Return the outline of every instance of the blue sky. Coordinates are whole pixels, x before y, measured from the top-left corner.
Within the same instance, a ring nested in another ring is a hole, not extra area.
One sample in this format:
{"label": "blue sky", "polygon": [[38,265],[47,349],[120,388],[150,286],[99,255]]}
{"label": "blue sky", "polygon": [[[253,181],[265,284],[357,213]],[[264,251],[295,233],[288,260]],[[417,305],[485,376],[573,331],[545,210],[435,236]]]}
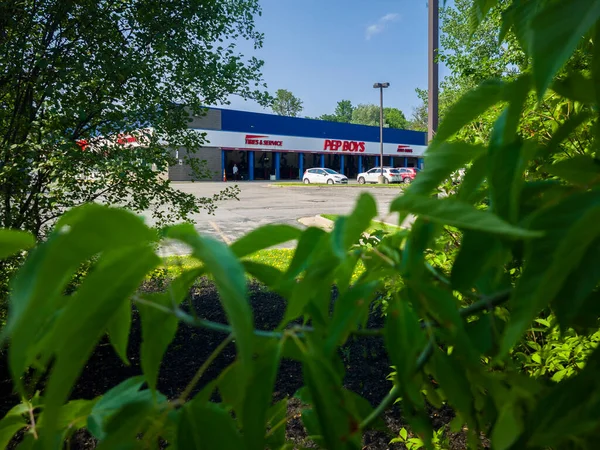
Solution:
{"label": "blue sky", "polygon": [[[263,75],[271,94],[280,88],[290,90],[304,102],[303,117],[332,113],[338,100],[349,99],[354,105],[362,103],[378,103],[378,91],[372,88],[373,82],[388,81],[392,85],[385,91],[385,105],[400,108],[408,118],[419,102],[415,93],[415,87],[427,88],[427,0],[261,0],[263,15],[256,20],[257,28],[265,34],[264,47],[254,52],[247,52],[265,61]],[[247,102],[232,95],[230,108],[268,112],[253,102]],[[439,77],[445,76],[446,71],[442,66]]]}

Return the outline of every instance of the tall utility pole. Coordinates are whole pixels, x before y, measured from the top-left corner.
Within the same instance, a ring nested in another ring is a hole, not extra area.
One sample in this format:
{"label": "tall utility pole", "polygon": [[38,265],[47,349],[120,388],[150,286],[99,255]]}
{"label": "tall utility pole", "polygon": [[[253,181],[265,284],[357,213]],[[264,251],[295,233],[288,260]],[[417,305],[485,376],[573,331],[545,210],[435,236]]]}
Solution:
{"label": "tall utility pole", "polygon": [[428,62],[429,60],[428,70],[428,143],[432,140],[438,128],[438,118],[439,76],[437,58],[439,43],[439,0],[428,0],[428,24]]}
{"label": "tall utility pole", "polygon": [[389,87],[390,84],[387,82],[383,83],[375,83],[373,87],[380,89],[380,173],[378,179],[379,184],[385,184],[385,179],[383,171],[384,162],[383,161],[383,118],[384,120],[383,111],[383,89]]}

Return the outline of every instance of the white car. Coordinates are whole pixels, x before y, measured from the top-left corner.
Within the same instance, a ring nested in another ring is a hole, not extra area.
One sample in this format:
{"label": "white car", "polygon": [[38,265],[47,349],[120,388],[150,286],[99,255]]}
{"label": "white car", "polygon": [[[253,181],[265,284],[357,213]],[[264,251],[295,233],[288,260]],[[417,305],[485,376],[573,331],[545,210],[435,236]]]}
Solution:
{"label": "white car", "polygon": [[[381,168],[377,167],[370,170],[366,172],[358,174],[357,178],[358,184],[373,183],[378,183],[379,176],[381,175]],[[399,170],[394,168],[388,167],[383,167],[384,184],[393,183],[398,183],[403,182],[403,177]]]}
{"label": "white car", "polygon": [[325,168],[310,168],[305,171],[303,176],[303,180],[304,184],[312,184],[310,183],[319,184],[348,184],[348,178],[345,176],[331,169]]}

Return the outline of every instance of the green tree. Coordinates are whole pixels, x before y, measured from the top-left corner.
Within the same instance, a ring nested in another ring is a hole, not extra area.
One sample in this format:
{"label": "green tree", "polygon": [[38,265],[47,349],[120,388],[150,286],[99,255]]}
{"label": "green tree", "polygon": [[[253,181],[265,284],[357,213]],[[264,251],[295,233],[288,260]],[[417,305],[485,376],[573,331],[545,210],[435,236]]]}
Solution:
{"label": "green tree", "polygon": [[418,106],[413,108],[413,110],[411,118],[408,122],[408,129],[416,131],[421,131],[425,132],[428,131],[428,102],[421,102]]}
{"label": "green tree", "polygon": [[403,112],[396,108],[388,107],[384,107],[384,123],[388,125],[390,128],[401,129],[408,129],[408,122]]}
{"label": "green tree", "polygon": [[441,9],[441,31],[439,60],[451,69],[450,78],[456,86],[461,88],[461,93],[478,85],[481,81],[491,78],[511,77],[520,73],[528,67],[529,62],[514,33],[507,33],[504,45],[498,45],[499,30],[502,22],[502,14],[511,2],[503,0],[492,8],[476,29],[473,29],[473,9],[478,0],[455,0],[454,5],[449,5]]}
{"label": "green tree", "polygon": [[296,117],[300,114],[303,109],[303,102],[298,98],[293,95],[290,91],[283,89],[276,90],[277,91],[271,107],[273,111],[278,115],[285,116]]}
{"label": "green tree", "polygon": [[379,126],[380,112],[379,106],[372,104],[359,104],[354,110],[352,116],[352,122],[350,123],[372,126]]}
{"label": "green tree", "polygon": [[331,122],[339,122],[338,118],[339,117],[334,114],[324,114],[320,116],[317,119]]}
{"label": "green tree", "polygon": [[[484,18],[479,9],[479,0],[456,0],[453,5],[442,8],[440,60],[450,68],[451,74],[440,83],[440,120],[446,112],[462,95],[478,86],[484,80],[492,78],[510,80],[531,69],[531,59],[527,55],[528,47],[525,28],[531,24],[517,20],[519,15],[527,18],[529,6],[521,5],[505,0],[489,3],[490,8]],[[588,153],[593,149],[590,129],[592,122],[589,105],[575,103],[556,92],[549,91],[539,100],[532,92],[524,101],[520,131],[525,138],[535,135],[543,142],[549,141],[558,127],[567,120],[581,120],[574,135],[568,140],[561,143],[562,151],[548,156],[551,161]],[[490,138],[493,124],[502,108],[495,106],[461,130],[461,137],[476,142],[485,142]],[[557,76],[565,76],[571,71],[590,73],[593,49],[593,39],[581,41]],[[416,90],[423,103],[418,109],[421,118],[426,117],[427,93],[422,90]],[[537,169],[530,171],[530,175],[537,173],[545,177],[542,167],[545,160],[537,158]],[[500,35],[498,30],[504,30],[502,46],[497,43]],[[477,29],[473,28],[474,23],[478,24]]]}
{"label": "green tree", "polygon": [[342,100],[338,102],[334,112],[338,122],[351,123],[353,114],[354,108],[350,100]]}
{"label": "green tree", "polygon": [[338,102],[334,112],[334,114],[324,114],[319,117],[320,120],[335,122],[346,123],[350,123],[352,119],[352,115],[354,108],[350,100],[342,100]]}
{"label": "green tree", "polygon": [[[380,107],[374,104],[360,104],[354,109],[352,117],[352,123],[357,124],[373,126],[379,126],[380,116]],[[408,128],[408,123],[402,111],[396,108],[388,107],[384,107],[384,126],[386,127],[404,129]]]}
{"label": "green tree", "polygon": [[[223,103],[230,93],[265,102],[268,96],[252,87],[260,85],[262,62],[254,58],[244,59],[233,43],[219,44],[233,37],[250,41],[260,47],[264,36],[255,29],[253,17],[260,12],[258,1],[198,2],[177,0],[158,2],[153,0],[58,2],[51,0],[7,0],[0,3],[0,220],[3,227],[28,229],[39,237],[51,222],[69,208],[90,201],[118,204],[137,211],[151,209],[158,221],[183,219],[203,208],[214,209],[214,198],[197,198],[174,189],[161,175],[173,161],[172,148],[179,148],[190,157],[204,142],[203,135],[188,129],[189,115],[203,115],[203,105]],[[136,134],[141,146],[125,149],[116,142],[120,133]],[[205,165],[196,164],[196,176],[206,175]],[[77,143],[83,140],[93,144],[83,151]],[[228,190],[223,195],[228,196],[235,192]]]}

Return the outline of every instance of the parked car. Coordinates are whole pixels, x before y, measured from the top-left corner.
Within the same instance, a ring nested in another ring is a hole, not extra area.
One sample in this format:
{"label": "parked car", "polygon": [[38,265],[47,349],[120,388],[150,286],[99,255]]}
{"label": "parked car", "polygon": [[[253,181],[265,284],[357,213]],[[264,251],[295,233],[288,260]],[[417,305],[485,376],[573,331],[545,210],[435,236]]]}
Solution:
{"label": "parked car", "polygon": [[348,179],[346,176],[339,173],[331,169],[327,168],[310,168],[305,171],[303,176],[303,180],[304,184],[309,184],[313,183],[316,184],[348,184]]}
{"label": "parked car", "polygon": [[[373,183],[378,183],[379,176],[381,175],[381,168],[377,167],[370,170],[366,172],[358,174],[357,178],[358,184]],[[390,167],[383,167],[384,184],[393,183],[399,183],[403,181],[403,178],[398,170]]]}
{"label": "parked car", "polygon": [[414,168],[397,168],[397,169],[402,177],[402,182],[407,184],[412,182],[415,178],[418,171]]}

